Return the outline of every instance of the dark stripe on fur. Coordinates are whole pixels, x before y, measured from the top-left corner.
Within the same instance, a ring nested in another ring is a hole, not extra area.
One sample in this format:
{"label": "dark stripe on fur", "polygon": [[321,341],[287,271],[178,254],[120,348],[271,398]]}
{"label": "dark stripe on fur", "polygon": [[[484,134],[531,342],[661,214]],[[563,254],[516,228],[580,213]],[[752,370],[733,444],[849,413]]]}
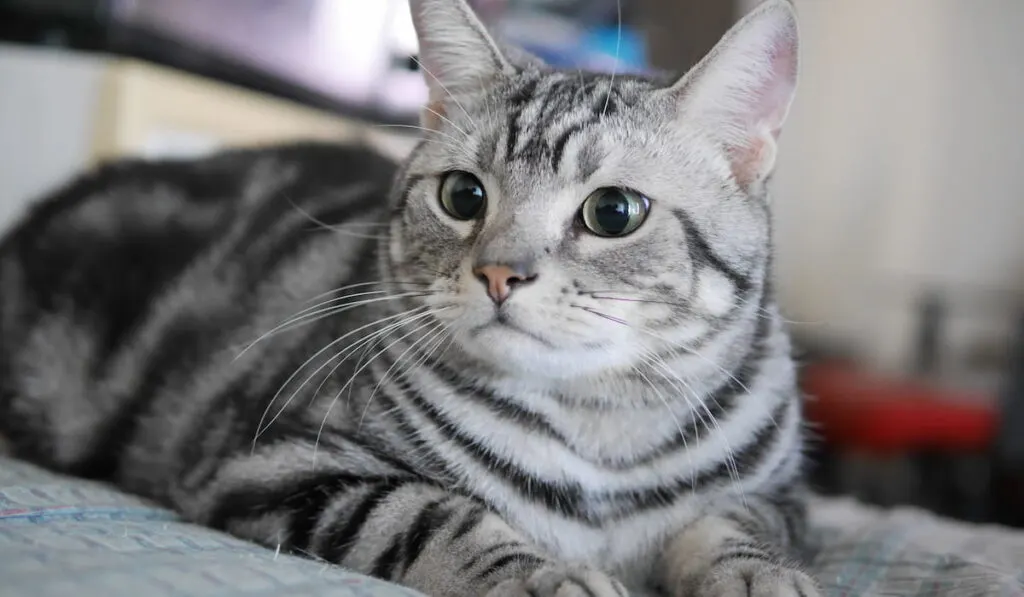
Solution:
{"label": "dark stripe on fur", "polygon": [[464,573],[470,571],[479,564],[483,560],[499,552],[515,548],[522,548],[523,544],[518,541],[507,541],[492,545],[477,552],[461,566],[460,571]]}
{"label": "dark stripe on fur", "polygon": [[671,212],[683,226],[685,231],[687,244],[691,252],[691,256],[696,263],[712,267],[727,277],[736,289],[736,294],[741,297],[747,294],[753,286],[750,280],[720,258],[711,247],[706,239],[689,216],[684,211],[676,209]]}
{"label": "dark stripe on fur", "polygon": [[493,391],[462,376],[452,369],[433,359],[429,359],[424,365],[456,393],[469,398],[487,407],[490,412],[501,419],[514,422],[533,431],[544,434],[564,445],[568,445],[568,439],[552,425],[543,415],[527,409],[518,404],[512,399],[499,395]]}
{"label": "dark stripe on fur", "polygon": [[456,512],[445,500],[437,500],[425,506],[410,526],[405,536],[405,542],[402,548],[402,552],[405,556],[405,564],[403,568],[407,569],[414,565],[427,544],[435,536],[438,531],[447,525]]}
{"label": "dark stripe on fur", "polygon": [[489,512],[485,506],[480,504],[473,507],[469,512],[465,513],[463,520],[459,524],[453,532],[450,540],[450,544],[454,544],[467,536],[483,519]]}
{"label": "dark stripe on fur", "polygon": [[388,547],[382,553],[378,555],[370,569],[370,575],[376,578],[387,580],[394,580],[396,570],[399,566],[402,558],[401,549],[401,533],[395,533]]}
{"label": "dark stripe on fur", "polygon": [[[708,430],[709,420],[718,420],[736,408],[740,398],[746,394],[761,370],[761,364],[764,358],[764,343],[770,331],[770,319],[766,317],[758,317],[754,332],[745,355],[736,369],[728,372],[728,376],[721,386],[710,394],[704,401],[708,411],[695,410],[692,419],[683,427],[682,432],[638,458],[629,462],[630,467],[649,464],[667,455],[684,449],[701,439],[701,432]],[[763,292],[760,304],[764,305],[767,301],[768,294]],[[758,314],[763,307],[759,306]]]}
{"label": "dark stripe on fur", "polygon": [[476,579],[479,581],[487,580],[503,572],[509,567],[522,568],[530,567],[535,568],[543,565],[547,562],[539,556],[527,553],[513,553],[498,558],[487,567],[476,575]]}
{"label": "dark stripe on fur", "polygon": [[[618,520],[636,512],[669,504],[686,492],[730,479],[733,472],[741,478],[752,473],[759,466],[761,459],[771,454],[769,447],[775,442],[789,407],[789,401],[781,398],[770,419],[752,436],[750,441],[733,454],[736,470],[724,455],[719,464],[699,472],[694,480],[690,476],[650,488],[615,491],[592,496],[587,501],[582,487],[575,483],[553,483],[530,474],[486,448],[478,439],[468,435],[453,421],[426,400],[404,379],[397,379],[395,383],[409,402],[428,419],[437,431],[488,470],[502,478],[525,498],[539,503],[564,516],[595,527],[612,520]],[[592,503],[609,503],[607,511],[596,512],[587,507]]]}
{"label": "dark stripe on fur", "polygon": [[394,492],[408,483],[402,480],[394,479],[372,485],[373,489],[361,497],[357,505],[349,505],[345,514],[334,521],[324,533],[321,550],[322,555],[327,561],[341,564],[355,545],[362,529],[368,522],[374,510],[389,499]]}
{"label": "dark stripe on fur", "polygon": [[523,111],[537,89],[539,82],[539,78],[530,78],[521,84],[508,99],[507,131],[505,154],[506,161],[511,160],[514,156],[520,133],[520,121]]}

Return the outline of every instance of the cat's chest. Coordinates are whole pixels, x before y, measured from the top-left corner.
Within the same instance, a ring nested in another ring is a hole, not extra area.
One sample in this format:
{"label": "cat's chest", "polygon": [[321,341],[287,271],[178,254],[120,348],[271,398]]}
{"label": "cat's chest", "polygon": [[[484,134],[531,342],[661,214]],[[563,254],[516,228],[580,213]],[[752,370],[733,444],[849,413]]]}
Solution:
{"label": "cat's chest", "polygon": [[[584,485],[589,477],[603,485],[602,470],[610,476],[619,476],[629,469],[640,475],[648,472],[656,458],[647,458],[669,444],[694,422],[688,405],[661,403],[617,407],[579,406],[542,390],[509,389],[503,392],[463,391],[451,394],[450,388],[443,388],[434,394],[435,403],[448,412],[458,426],[477,438],[482,438],[491,449],[506,453],[510,458],[523,459],[529,454],[533,465],[547,470],[548,474],[577,478]],[[637,462],[646,463],[639,466],[631,466]]]}
{"label": "cat's chest", "polygon": [[[650,496],[668,481],[688,475],[687,460],[682,453],[646,458],[678,436],[679,428],[687,423],[685,414],[657,408],[612,411],[603,409],[569,409],[538,395],[529,408],[488,404],[473,396],[448,396],[436,402],[440,421],[450,423],[441,446],[450,466],[459,472],[464,489],[488,502],[527,537],[563,557],[599,562],[616,567],[637,559],[669,532],[689,520],[697,504],[684,499],[671,507],[657,506]],[[637,507],[637,499],[650,501],[652,507]]]}

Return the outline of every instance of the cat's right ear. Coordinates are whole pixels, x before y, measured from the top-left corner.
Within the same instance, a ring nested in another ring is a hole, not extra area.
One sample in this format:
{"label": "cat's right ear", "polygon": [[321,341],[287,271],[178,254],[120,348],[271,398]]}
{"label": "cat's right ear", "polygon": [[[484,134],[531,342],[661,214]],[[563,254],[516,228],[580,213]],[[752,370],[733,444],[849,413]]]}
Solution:
{"label": "cat's right ear", "polygon": [[437,129],[442,115],[446,115],[450,103],[457,103],[460,96],[477,92],[491,84],[499,77],[514,72],[514,67],[505,56],[465,0],[409,0],[412,17],[418,39],[420,65],[429,90],[429,102],[422,115],[423,127]]}

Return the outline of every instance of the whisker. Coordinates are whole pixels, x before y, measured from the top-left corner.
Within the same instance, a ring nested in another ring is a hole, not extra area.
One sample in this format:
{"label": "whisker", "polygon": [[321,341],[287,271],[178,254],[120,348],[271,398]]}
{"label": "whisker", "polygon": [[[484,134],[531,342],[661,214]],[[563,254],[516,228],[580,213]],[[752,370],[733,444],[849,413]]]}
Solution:
{"label": "whisker", "polygon": [[314,323],[323,319],[345,312],[354,308],[368,305],[384,301],[420,296],[425,296],[430,293],[418,292],[408,292],[400,294],[361,300],[351,303],[329,307],[319,308],[299,316],[295,316],[266,332],[252,342],[236,356],[234,360],[238,360],[256,345],[266,339],[285,330]]}
{"label": "whisker", "polygon": [[357,367],[361,365],[366,354],[376,346],[376,342],[391,332],[430,315],[432,313],[426,312],[413,315],[399,321],[391,323],[379,330],[374,331],[350,343],[328,359],[309,375],[303,383],[293,392],[288,401],[292,400],[303,387],[319,373],[340,357],[344,357],[332,366],[330,370],[312,394],[310,404],[312,405],[326,383],[332,378],[335,373],[350,357],[363,348],[363,354],[357,362]]}
{"label": "whisker", "polygon": [[[487,110],[488,122],[494,122],[494,117],[491,108],[491,103],[489,99],[484,101],[484,106]],[[478,83],[480,89],[485,89],[486,86],[482,77],[479,72],[476,75]]]}
{"label": "whisker", "polygon": [[614,317],[601,312],[589,307],[578,305],[570,305],[583,310],[596,316],[601,317],[610,321],[632,328],[627,322],[619,318]]}
{"label": "whisker", "polygon": [[[349,224],[339,225],[333,225],[324,222],[310,213],[301,206],[293,201],[290,196],[285,195],[285,200],[298,212],[304,217],[320,227],[356,238],[377,239],[386,238],[382,236],[364,235],[354,232],[346,230],[343,226]],[[344,199],[359,195],[359,194],[372,189],[373,185],[369,183],[363,183],[344,190]]]}
{"label": "whisker", "polygon": [[[408,372],[423,366],[432,356],[435,351],[446,341],[444,336],[437,345],[432,346],[431,350],[421,355],[420,359],[414,362],[402,372],[403,377]],[[448,343],[441,355],[442,357],[449,347],[450,349],[451,342],[454,338],[454,335],[450,333],[450,327],[446,325],[443,332],[447,334],[447,341]]]}
{"label": "whisker", "polygon": [[389,290],[376,290],[372,291],[365,291],[357,293],[349,294],[343,296],[325,300],[305,308],[297,312],[292,316],[293,318],[324,307],[331,304],[354,298],[366,296],[378,296],[384,294],[389,294]]}
{"label": "whisker", "polygon": [[633,329],[639,332],[650,336],[663,342],[672,348],[676,348],[691,356],[695,357],[714,367],[721,373],[725,374],[730,380],[734,382],[746,393],[750,393],[750,389],[730,372],[719,364],[708,358],[696,350],[683,344],[670,340],[655,332],[644,328],[634,327]]}
{"label": "whisker", "polygon": [[414,342],[394,360],[378,381],[371,392],[367,400],[357,426],[357,430],[361,429],[363,421],[376,394],[380,388],[387,380],[390,374],[395,368],[409,352],[415,349],[418,344],[428,338],[433,338],[437,335],[441,335],[445,330],[445,324],[439,320],[424,336]]}
{"label": "whisker", "polygon": [[425,109],[449,124],[463,135],[469,141],[470,137],[468,133],[457,125],[450,119],[444,115],[434,110],[428,106],[423,106],[423,109]]}
{"label": "whisker", "polygon": [[[632,370],[639,375],[656,394],[662,403],[672,416],[673,420],[684,446],[684,452],[687,454],[688,462],[691,472],[691,486],[696,487],[696,469],[693,463],[692,454],[689,450],[682,426],[674,410],[669,403],[660,390],[640,368],[633,366]],[[646,359],[644,361],[646,365]]]}
{"label": "whisker", "polygon": [[[465,149],[465,145],[458,146],[451,142],[440,139],[435,139],[420,137],[419,140],[421,142],[440,145],[455,153],[463,152]],[[385,125],[375,125],[378,126],[387,126]]]}
{"label": "whisker", "polygon": [[[662,358],[653,354],[655,360],[651,362],[660,368],[663,373],[670,375],[684,386],[707,416],[706,420],[684,391],[683,396],[688,406],[706,430],[710,430],[707,424],[708,418],[725,444],[726,462],[731,481],[734,487],[739,490],[741,501],[746,508],[746,497],[740,486],[740,478],[737,464],[734,456],[735,452],[727,435],[723,431],[719,422],[707,405],[707,401],[699,396],[688,383],[672,370]],[[664,378],[669,381],[667,377]]]}
{"label": "whisker", "polygon": [[[378,357],[399,342],[427,326],[434,324],[428,321],[426,324],[422,324],[414,329],[395,340],[376,353],[369,361],[355,370],[347,382],[338,390],[327,409],[317,433],[312,458],[312,466],[315,470],[315,466],[319,443],[323,431],[332,409],[344,391],[353,383],[360,373],[373,363]],[[443,307],[417,316],[417,318],[425,316],[435,315],[448,309],[450,307]]]}
{"label": "whisker", "polygon": [[[692,309],[694,305],[683,302],[676,302],[644,297],[636,298],[632,297],[610,296],[603,295],[645,294],[641,291],[617,290],[592,290],[588,291],[578,291],[582,294],[598,300],[611,300],[629,302],[662,304],[685,309]],[[805,321],[786,319],[778,313],[759,307],[757,311],[757,316],[763,318],[778,318],[781,322],[791,325],[822,325],[827,323],[823,320],[813,321]],[[759,297],[737,300],[736,307],[745,306],[761,299]]]}
{"label": "whisker", "polygon": [[606,296],[599,296],[599,293],[591,293],[583,293],[589,295],[593,298],[599,300],[609,300],[625,302],[661,304],[682,308],[690,308],[691,306],[684,303],[673,302],[669,301],[651,299],[637,298],[629,298]]}
{"label": "whisker", "polygon": [[[705,400],[684,380],[675,373],[662,358],[647,351],[644,360],[650,365],[656,366],[654,370],[658,374],[675,389],[686,402],[691,411],[707,430],[707,423],[700,411],[690,400],[691,394],[708,416],[725,443],[727,458],[727,466],[729,470],[730,478],[736,487],[739,488],[739,477],[738,468],[735,462],[734,453],[726,434],[722,432],[721,426],[708,407]],[[644,333],[651,333],[646,330],[632,325],[625,321],[603,313],[592,308],[573,305],[595,315],[623,325],[631,329]],[[684,387],[681,388],[667,376],[670,375]],[[746,499],[741,489],[741,500],[746,504]],[[724,372],[729,373],[716,364],[712,363]]]}
{"label": "whisker", "polygon": [[479,128],[479,126],[462,104],[458,100],[440,80],[440,79],[427,69],[418,58],[414,57],[412,58],[422,70],[433,79],[441,88],[464,113],[471,122],[475,128]]}
{"label": "whisker", "polygon": [[[781,322],[790,325],[824,325],[828,322],[824,320],[812,321],[804,321],[787,319],[781,315],[781,312],[775,311],[770,311],[766,308],[760,307],[757,310],[758,316],[771,318],[776,317]],[[738,301],[738,305],[749,305],[761,297],[753,297]],[[775,309],[779,309],[778,304]]]}
{"label": "whisker", "polygon": [[345,357],[334,364],[312,394],[310,405],[314,403],[321,390],[332,378],[336,372],[353,354],[362,349],[362,353],[356,367],[361,366],[367,354],[376,346],[378,341],[392,331],[400,328],[429,314],[420,314],[388,325],[379,330],[374,331],[351,343],[331,357],[307,378],[306,383],[314,377],[324,368],[340,357]]}
{"label": "whisker", "polygon": [[622,27],[622,11],[621,0],[617,0],[616,4],[617,12],[617,30],[616,45],[615,60],[609,83],[609,88],[604,106],[602,110],[602,118],[606,115],[612,93],[621,55]]}
{"label": "whisker", "polygon": [[429,284],[424,282],[419,282],[395,280],[387,281],[375,281],[352,284],[329,290],[308,299],[304,302],[312,302],[333,294],[344,291],[368,286],[389,284],[404,285],[402,284],[425,286],[429,286]]}
{"label": "whisker", "polygon": [[[254,442],[273,425],[276,421],[287,409],[290,404],[301,390],[316,376],[335,360],[352,350],[356,350],[366,342],[370,342],[384,333],[408,323],[407,318],[395,323],[391,323],[381,330],[377,330],[365,335],[358,340],[350,344],[329,358],[306,377],[304,381],[296,388],[282,406],[264,427],[263,423],[273,404],[296,376],[312,361],[345,336],[338,339],[324,347],[298,367],[280,387],[266,407],[254,438]],[[332,368],[313,395],[314,400],[322,387],[338,367],[340,363]],[[401,314],[406,316],[408,312]]]}
{"label": "whisker", "polygon": [[[708,358],[696,350],[680,343],[671,341],[652,331],[644,328],[632,328],[638,331],[656,338],[667,344],[671,347],[680,349],[687,354],[695,357],[712,366],[720,372],[724,374],[730,380],[735,383],[747,394],[751,393],[750,388],[732,373],[714,361]],[[768,416],[773,425],[778,428],[778,423],[773,415],[769,412]],[[707,406],[702,401],[702,405],[710,412]]]}
{"label": "whisker", "polygon": [[463,140],[441,131],[417,125],[399,124],[376,124],[375,127],[384,128],[400,128],[418,130],[429,134],[438,135],[450,139],[452,143],[451,147],[456,148],[460,148]]}
{"label": "whisker", "polygon": [[343,341],[348,337],[380,323],[391,320],[409,316],[409,315],[418,311],[427,309],[427,306],[422,306],[372,322],[359,327],[334,340],[323,347],[310,357],[289,376],[268,403],[257,426],[257,430],[253,440],[252,450],[255,451],[256,442],[269,426],[264,427],[264,422],[272,406],[281,393],[291,382],[307,365],[334,346]]}

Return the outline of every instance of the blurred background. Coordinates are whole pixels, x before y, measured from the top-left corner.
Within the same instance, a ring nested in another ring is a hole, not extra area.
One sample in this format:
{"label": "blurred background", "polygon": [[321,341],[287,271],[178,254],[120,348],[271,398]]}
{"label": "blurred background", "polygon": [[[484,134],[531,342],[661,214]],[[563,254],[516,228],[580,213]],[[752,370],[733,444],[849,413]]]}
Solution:
{"label": "blurred background", "polygon": [[[914,504],[957,518],[1024,526],[1024,114],[1024,1],[1015,0],[795,0],[801,17],[803,79],[783,140],[774,186],[781,302],[797,343],[812,430],[813,481],[819,492],[848,494],[881,505]],[[399,157],[415,143],[416,112],[426,93],[415,64],[416,44],[405,0],[0,0],[0,226],[6,227],[30,200],[96,161],[127,155],[155,158],[201,155],[224,147],[296,139],[366,140]],[[476,0],[475,8],[498,34],[559,65],[608,71],[684,70],[698,60],[733,22],[758,3],[750,0]]]}

